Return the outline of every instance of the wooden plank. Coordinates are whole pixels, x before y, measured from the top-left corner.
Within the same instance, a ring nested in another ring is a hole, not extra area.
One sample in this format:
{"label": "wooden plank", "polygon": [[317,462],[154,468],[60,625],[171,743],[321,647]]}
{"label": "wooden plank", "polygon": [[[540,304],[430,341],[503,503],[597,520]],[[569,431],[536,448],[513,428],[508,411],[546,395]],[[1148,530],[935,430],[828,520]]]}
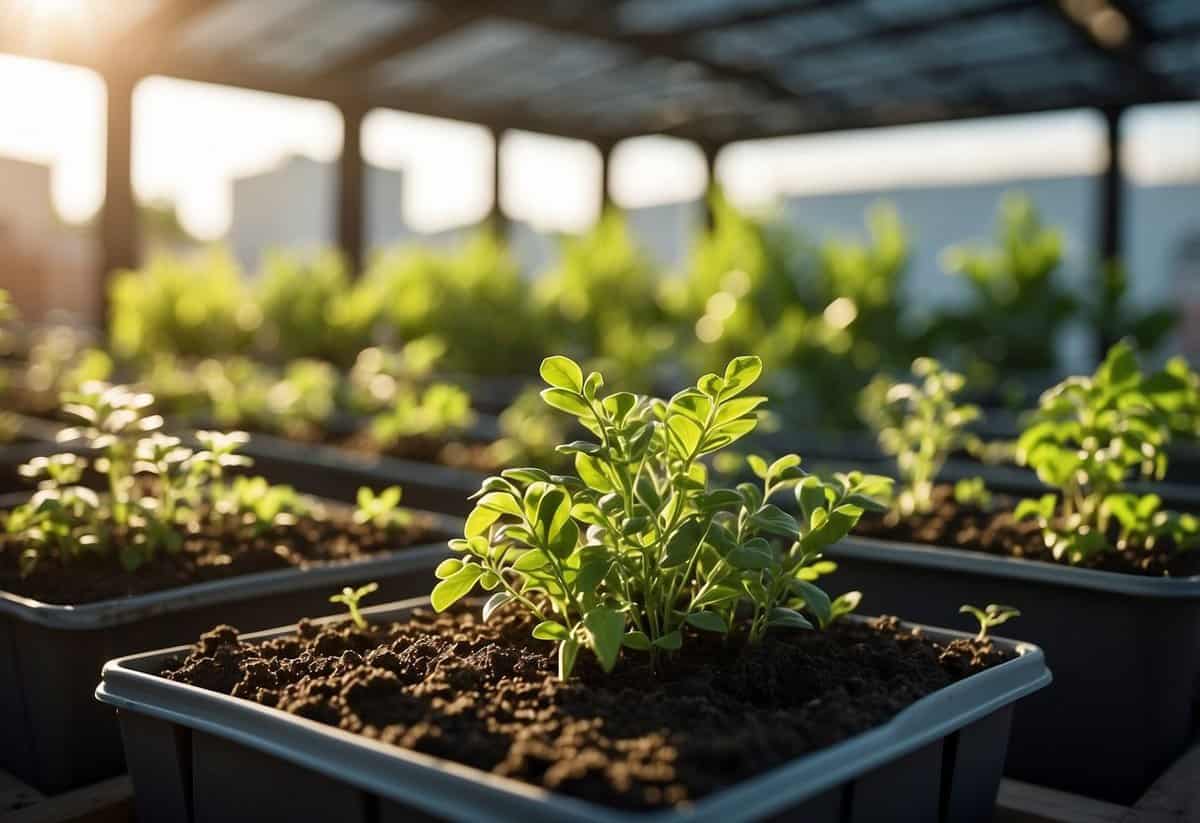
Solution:
{"label": "wooden plank", "polygon": [[1005,779],[1001,783],[998,795],[994,823],[1136,823],[1141,823],[1130,808],[1013,780]]}
{"label": "wooden plank", "polygon": [[12,811],[26,807],[40,801],[43,797],[37,790],[27,785],[14,776],[4,771],[0,771],[0,816]]}
{"label": "wooden plank", "polygon": [[1200,820],[1200,742],[1173,764],[1150,788],[1135,805],[1139,823],[1144,820],[1182,822]]}
{"label": "wooden plank", "polygon": [[133,794],[132,784],[128,776],[120,776],[76,790],[44,799],[36,804],[10,813],[0,814],[0,823],[134,823]]}

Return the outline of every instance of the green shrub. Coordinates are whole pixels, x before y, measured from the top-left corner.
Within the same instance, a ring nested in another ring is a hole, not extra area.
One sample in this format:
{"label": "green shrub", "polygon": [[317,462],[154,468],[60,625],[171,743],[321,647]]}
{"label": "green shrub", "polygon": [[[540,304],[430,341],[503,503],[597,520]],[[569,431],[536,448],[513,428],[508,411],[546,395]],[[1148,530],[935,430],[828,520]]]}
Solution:
{"label": "green shrub", "polygon": [[[770,464],[756,458],[750,462],[763,484],[743,483],[735,489],[712,487],[704,460],[753,431],[763,398],[745,395],[762,371],[758,357],[741,357],[665,402],[624,392],[602,393],[603,379],[597,371],[587,375],[570,359],[556,355],[543,361],[544,402],[574,417],[595,439],[559,445],[559,451],[574,458],[575,474],[558,476],[537,468],[508,469],[484,482],[462,538],[449,544],[458,555],[441,563],[431,601],[441,611],[479,587],[493,593],[484,608],[484,619],[505,603],[515,603],[538,619],[532,635],[558,644],[559,677],[569,677],[581,648],[589,648],[606,671],[613,669],[623,649],[656,657],[680,649],[687,629],[727,634],[744,631],[749,643],[758,642],[770,627],[822,629],[858,605],[858,592],[831,599],[812,581],[827,567],[817,563],[824,549],[847,534],[866,508],[882,509],[870,495],[887,491],[890,480],[853,473],[826,483],[799,470],[800,458],[791,454]],[[799,520],[769,501],[784,490],[795,495],[801,514]]]}

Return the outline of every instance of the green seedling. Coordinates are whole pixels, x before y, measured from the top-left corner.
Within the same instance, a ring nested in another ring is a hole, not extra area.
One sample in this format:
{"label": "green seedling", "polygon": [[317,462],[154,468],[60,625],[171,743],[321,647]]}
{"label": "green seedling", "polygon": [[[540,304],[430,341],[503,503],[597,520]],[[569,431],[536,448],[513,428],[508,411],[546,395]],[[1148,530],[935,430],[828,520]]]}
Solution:
{"label": "green seedling", "polygon": [[982,642],[987,639],[990,629],[1000,625],[1021,614],[1019,610],[1014,607],[996,604],[989,604],[983,609],[967,604],[960,606],[959,612],[972,615],[978,623],[979,630],[975,637],[977,642]]}
{"label": "green seedling", "polygon": [[475,416],[470,403],[470,394],[451,384],[434,383],[421,394],[414,390],[397,396],[392,407],[371,419],[370,430],[375,442],[386,449],[404,440],[418,437],[445,440],[461,434],[474,423]]}
{"label": "green seedling", "polygon": [[970,438],[965,427],[979,417],[979,409],[972,405],[958,405],[957,397],[966,383],[961,374],[945,370],[935,359],[923,357],[912,362],[912,373],[920,382],[893,383],[881,375],[864,391],[861,404],[863,416],[875,430],[881,449],[896,459],[901,481],[901,487],[894,504],[901,514],[926,513],[932,510],[934,483],[950,453],[966,445]]}
{"label": "green seedling", "polygon": [[60,440],[81,443],[96,451],[90,465],[108,483],[104,496],[81,484],[88,461],[70,452],[35,458],[20,468],[21,475],[37,484],[37,490],[28,502],[16,507],[5,516],[5,532],[19,545],[21,574],[30,575],[44,557],[53,556],[66,564],[85,553],[114,554],[125,569],[134,571],[161,552],[179,552],[190,524],[200,517],[237,516],[249,524],[254,534],[285,522],[302,508],[294,492],[285,487],[272,487],[261,478],[236,477],[231,485],[225,484],[225,469],[250,465],[250,460],[236,452],[247,440],[245,433],[198,432],[199,450],[184,445],[180,438],[160,432],[161,418],[149,412],[155,400],[151,395],[120,386],[91,382],[65,399],[63,411],[81,424],[60,433]]}
{"label": "green seedling", "polygon": [[362,614],[360,608],[360,603],[362,599],[378,590],[378,583],[372,582],[357,588],[344,587],[341,593],[329,597],[329,603],[342,604],[347,608],[350,618],[360,630],[365,630],[369,624]]}
{"label": "green seedling", "polygon": [[983,511],[991,511],[993,504],[993,498],[992,494],[981,477],[959,479],[954,487],[954,499],[961,506],[968,506],[977,508]]}
{"label": "green seedling", "polygon": [[[533,636],[558,644],[559,677],[569,678],[580,650],[589,648],[605,671],[612,670],[623,650],[648,654],[651,662],[680,648],[689,629],[726,635],[743,628],[748,643],[760,642],[768,629],[828,626],[858,603],[855,592],[833,601],[813,581],[827,569],[820,553],[848,533],[865,509],[884,510],[876,498],[889,492],[890,479],[853,472],[825,481],[802,472],[798,455],[787,455],[771,462],[753,456],[748,462],[761,481],[724,489],[711,484],[705,460],[754,431],[764,397],[746,395],[762,371],[757,357],[736,357],[721,374],[709,374],[666,401],[622,392],[602,393],[604,380],[597,371],[587,375],[569,358],[555,356],[542,361],[545,403],[572,416],[593,438],[559,445],[558,451],[574,460],[573,474],[556,475],[537,468],[513,468],[485,480],[462,537],[449,543],[456,556],[441,563],[431,598],[434,608],[442,611],[478,587],[492,593],[484,608],[485,619],[504,603],[528,611],[538,620]],[[792,516],[770,500],[781,493],[795,497],[800,516]]]}
{"label": "green seedling", "polygon": [[406,525],[412,520],[410,514],[399,507],[402,491],[400,486],[392,486],[385,489],[377,495],[368,487],[360,487],[357,493],[357,505],[353,515],[354,522],[361,525],[372,524],[377,528],[384,529]]}
{"label": "green seedling", "polygon": [[[1186,391],[1186,384],[1165,372],[1145,377],[1130,346],[1123,342],[1114,346],[1093,376],[1069,378],[1043,394],[1037,410],[1017,442],[1017,461],[1034,469],[1040,480],[1058,491],[1038,499],[1021,501],[1013,514],[1019,519],[1037,517],[1053,556],[1076,564],[1098,553],[1121,548],[1151,549],[1164,535],[1172,538],[1179,551],[1194,546],[1192,519],[1161,511],[1156,497],[1137,499],[1125,489],[1131,477],[1160,479],[1165,475],[1170,431],[1169,406]],[[1110,524],[1119,522],[1122,536],[1116,543],[1110,539]]]}

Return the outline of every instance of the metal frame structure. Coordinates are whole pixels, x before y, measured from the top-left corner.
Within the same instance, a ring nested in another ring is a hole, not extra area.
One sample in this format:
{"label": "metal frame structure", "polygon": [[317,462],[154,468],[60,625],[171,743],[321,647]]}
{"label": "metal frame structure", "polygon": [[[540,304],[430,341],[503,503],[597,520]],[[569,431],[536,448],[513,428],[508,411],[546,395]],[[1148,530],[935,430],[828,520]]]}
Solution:
{"label": "metal frame structure", "polygon": [[[46,43],[13,25],[0,25],[0,51],[91,67],[103,76],[108,89],[107,192],[101,220],[104,272],[137,263],[136,210],[131,182],[132,91],[142,77],[158,75],[330,101],[344,114],[345,137],[339,172],[336,238],[357,272],[363,256],[364,173],[359,139],[362,119],[371,108],[391,108],[482,124],[497,138],[493,221],[506,224],[500,205],[499,138],[506,130],[521,129],[594,142],[604,156],[603,202],[608,203],[609,152],[623,138],[659,133],[695,141],[705,153],[711,173],[721,146],[740,140],[1087,107],[1105,113],[1111,161],[1099,184],[1101,250],[1106,257],[1119,255],[1122,203],[1118,143],[1120,114],[1131,105],[1200,99],[1200,5],[1193,0],[724,0],[140,0],[128,3],[127,19],[73,41]],[[6,11],[19,0],[0,0],[0,24]]]}

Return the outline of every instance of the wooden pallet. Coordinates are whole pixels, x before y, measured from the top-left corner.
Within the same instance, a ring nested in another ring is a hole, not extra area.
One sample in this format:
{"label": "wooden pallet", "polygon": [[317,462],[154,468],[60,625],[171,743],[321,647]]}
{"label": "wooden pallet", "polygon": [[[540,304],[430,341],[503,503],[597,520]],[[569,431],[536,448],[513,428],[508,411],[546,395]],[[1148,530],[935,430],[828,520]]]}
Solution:
{"label": "wooden pallet", "polygon": [[127,776],[117,777],[55,796],[45,796],[6,773],[0,771],[0,823],[134,823],[132,784]]}
{"label": "wooden pallet", "polygon": [[[1200,820],[1200,746],[1199,742],[1161,776],[1134,806],[1123,806],[1007,779],[1002,781],[998,795],[994,823],[1195,823]],[[52,797],[46,797],[4,772],[0,772],[0,823],[134,823],[132,784],[126,775]]]}
{"label": "wooden pallet", "polygon": [[1197,743],[1169,768],[1133,806],[1123,806],[1007,779],[1002,781],[997,800],[995,823],[1195,823],[1200,820],[1200,743]]}

